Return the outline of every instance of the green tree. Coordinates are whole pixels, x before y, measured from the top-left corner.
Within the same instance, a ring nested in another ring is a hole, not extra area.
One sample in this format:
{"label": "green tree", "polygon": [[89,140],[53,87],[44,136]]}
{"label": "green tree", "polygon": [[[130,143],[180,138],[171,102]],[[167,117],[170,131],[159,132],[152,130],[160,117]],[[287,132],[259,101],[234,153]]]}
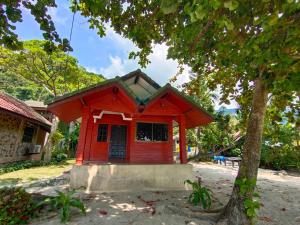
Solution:
{"label": "green tree", "polygon": [[[244,102],[249,104],[246,134],[241,165],[238,173],[237,180],[256,180],[260,157],[260,153],[264,120],[268,97],[281,100],[286,96],[291,96],[299,92],[299,65],[300,32],[299,28],[300,6],[299,1],[240,1],[232,0],[224,1],[220,0],[204,1],[183,0],[139,1],[113,1],[99,2],[80,0],[76,7],[85,16],[90,18],[91,27],[98,27],[100,35],[104,35],[105,25],[108,21],[116,32],[130,39],[139,47],[140,51],[129,54],[131,58],[139,57],[141,66],[145,66],[149,62],[147,57],[152,51],[153,43],[166,43],[169,47],[168,56],[190,66],[194,72],[209,79],[210,88],[215,89],[218,85],[221,89],[222,101],[226,103],[230,99],[235,99],[240,103]],[[222,220],[228,224],[251,224],[251,217],[246,216],[245,199],[251,200],[256,185],[252,185],[241,196],[239,185],[235,185],[229,202],[224,210]],[[279,104],[282,109],[291,103],[291,97]]]}
{"label": "green tree", "polygon": [[[88,17],[92,28],[98,28],[100,37],[105,35],[105,25],[108,21],[116,32],[130,39],[139,47],[141,51],[130,53],[131,58],[139,57],[142,67],[150,61],[146,58],[152,51],[153,43],[166,43],[169,47],[169,57],[177,60],[182,64],[187,64],[200,76],[206,76],[210,81],[210,88],[215,88],[219,85],[221,89],[222,99],[225,103],[231,98],[236,100],[244,107],[248,107],[246,135],[242,160],[237,179],[256,180],[259,162],[264,120],[268,97],[277,102],[280,109],[284,109],[287,105],[292,108],[292,96],[297,96],[296,102],[299,102],[300,83],[299,70],[299,52],[300,44],[299,31],[300,4],[298,0],[276,1],[253,1],[221,0],[203,1],[185,0],[137,1],[128,0],[120,1],[92,1],[80,0],[74,2],[72,9],[81,11],[82,15]],[[243,195],[239,195],[240,187],[235,184],[230,200],[223,213],[223,218],[227,224],[250,224],[252,219],[247,216],[244,201],[252,198],[255,185],[251,185]],[[15,22],[20,20],[20,14],[18,10],[16,18],[9,18],[10,21]],[[49,1],[42,7],[46,7],[54,1]],[[20,3],[12,9],[19,10]],[[3,8],[13,5],[9,2]],[[8,25],[4,22],[4,28],[7,29]],[[0,39],[4,41],[3,34]],[[5,21],[8,15],[4,16]],[[40,14],[45,15],[44,11]],[[292,110],[300,110],[296,108]]]}
{"label": "green tree", "polygon": [[23,78],[43,88],[47,91],[54,97],[68,93],[101,81],[103,80],[103,76],[88,72],[82,67],[78,65],[78,61],[73,57],[68,55],[57,47],[53,45],[50,53],[44,50],[45,46],[52,44],[46,41],[33,40],[31,41],[25,41],[23,45],[23,49],[19,51],[14,51],[1,47],[0,48],[0,66],[2,70]]}
{"label": "green tree", "polygon": [[37,85],[34,83],[12,73],[0,72],[0,90],[1,90],[23,101],[29,100],[32,99],[39,101],[43,101],[43,102],[51,100],[52,97],[51,94],[42,87]]}
{"label": "green tree", "polygon": [[260,165],[268,168],[280,170],[281,169],[300,169],[300,133],[297,128],[299,120],[299,115],[295,114],[292,116],[290,116],[290,108],[283,112],[278,112],[278,107],[270,102],[268,106],[267,111],[266,122],[264,128],[264,134],[262,148],[262,155]]}
{"label": "green tree", "polygon": [[16,26],[13,24],[23,21],[22,14],[22,8],[24,11],[24,8],[30,11],[31,14],[39,25],[40,25],[40,29],[44,31],[43,36],[45,39],[59,44],[59,48],[65,51],[72,50],[67,39],[61,39],[55,29],[55,27],[50,15],[48,13],[48,8],[56,7],[55,0],[41,0],[31,1],[9,0],[3,0],[0,4],[0,45],[12,49],[18,49],[22,48],[22,42],[18,41],[18,36],[15,32]]}
{"label": "green tree", "polygon": [[[192,97],[205,109],[209,112],[215,117],[215,121],[209,125],[205,127],[198,127],[191,129],[187,130],[187,143],[192,146],[197,146],[199,151],[198,155],[192,158],[193,159],[204,157],[208,157],[208,151],[217,152],[220,150],[228,147],[232,144],[233,140],[234,127],[230,121],[231,117],[222,113],[216,113],[214,109],[214,100],[216,99],[216,95],[208,88],[208,83],[205,77],[197,76],[196,74],[190,73],[190,81],[182,85],[182,88],[185,93]],[[170,80],[173,82],[177,80],[177,75]]]}

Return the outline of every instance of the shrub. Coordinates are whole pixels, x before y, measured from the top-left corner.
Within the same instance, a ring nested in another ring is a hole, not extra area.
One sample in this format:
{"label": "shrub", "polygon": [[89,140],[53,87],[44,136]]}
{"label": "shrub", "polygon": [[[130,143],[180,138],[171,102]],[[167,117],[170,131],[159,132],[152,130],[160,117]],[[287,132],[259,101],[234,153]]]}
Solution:
{"label": "shrub", "polygon": [[211,207],[212,199],[212,194],[211,190],[207,188],[202,186],[200,182],[195,182],[188,180],[187,180],[183,183],[186,183],[192,186],[192,193],[189,195],[188,200],[191,203],[195,205],[197,205],[201,204],[203,208],[203,209],[207,209]]}
{"label": "shrub", "polygon": [[288,169],[300,169],[300,151],[295,146],[291,145],[287,145],[272,147],[265,145],[263,145],[261,155],[261,160],[260,164],[263,168],[264,167],[277,170]]}
{"label": "shrub", "polygon": [[68,155],[64,153],[60,153],[56,155],[55,159],[58,163],[59,162],[65,161],[68,157],[66,156]]}
{"label": "shrub", "polygon": [[35,215],[35,210],[37,209],[37,205],[32,199],[31,195],[28,193],[23,189],[19,187],[17,188],[4,188],[0,189],[0,224],[2,225],[25,224],[27,224],[31,218]]}

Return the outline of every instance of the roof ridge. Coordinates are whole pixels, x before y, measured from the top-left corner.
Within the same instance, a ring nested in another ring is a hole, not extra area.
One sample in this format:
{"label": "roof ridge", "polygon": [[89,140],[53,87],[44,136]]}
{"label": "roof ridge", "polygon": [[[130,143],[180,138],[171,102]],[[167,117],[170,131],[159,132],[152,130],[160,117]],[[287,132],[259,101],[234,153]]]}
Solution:
{"label": "roof ridge", "polygon": [[121,79],[124,80],[129,77],[135,75],[137,72],[140,75],[142,75],[144,79],[150,83],[155,89],[158,89],[162,87],[148,75],[141,70],[142,69],[137,69],[122,76]]}

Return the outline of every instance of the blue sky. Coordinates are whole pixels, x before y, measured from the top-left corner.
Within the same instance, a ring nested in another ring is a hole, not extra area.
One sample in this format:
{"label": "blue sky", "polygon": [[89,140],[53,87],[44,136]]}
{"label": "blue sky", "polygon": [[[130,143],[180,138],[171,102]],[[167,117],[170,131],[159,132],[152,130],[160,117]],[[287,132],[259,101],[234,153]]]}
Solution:
{"label": "blue sky", "polygon": [[[109,26],[106,33],[106,37],[101,38],[97,35],[97,31],[89,29],[89,23],[87,22],[87,18],[82,17],[78,12],[75,16],[73,31],[71,43],[73,50],[70,54],[77,58],[80,65],[84,66],[89,71],[99,73],[103,75],[107,78],[111,78],[117,76],[121,76],[140,67],[137,62],[137,60],[129,60],[128,55],[130,51],[137,49],[131,41],[122,37],[114,32]],[[178,64],[175,60],[166,60],[167,48],[165,45],[156,45],[153,52],[149,57],[151,62],[147,67],[142,69],[146,73],[153,79],[161,85],[166,84],[172,76],[176,74],[178,70]],[[72,17],[73,15],[69,8],[69,1],[57,0],[57,8],[52,8],[48,11],[54,22],[59,35],[63,38],[69,38],[71,27]],[[25,8],[22,12],[24,22],[16,24],[16,31],[21,40],[43,39],[39,26],[29,12]],[[189,70],[186,66],[184,73],[179,78],[175,85],[181,84],[189,80]],[[229,107],[236,107],[233,102]],[[216,108],[218,108],[218,104],[216,102]]]}
{"label": "blue sky", "polygon": [[[89,29],[89,25],[86,18],[82,17],[79,13],[76,12],[71,43],[73,50],[70,54],[77,58],[80,64],[90,71],[100,73],[109,78],[118,75],[120,76],[126,73],[139,68],[139,66],[136,60],[129,60],[128,55],[130,51],[137,49],[131,41],[122,37],[117,34],[110,28],[108,28],[106,37],[101,38],[97,35],[97,31]],[[163,45],[155,46],[154,53],[150,56],[151,64],[143,70],[161,85],[167,83],[172,76],[175,75],[178,69],[175,61],[166,59],[167,47]],[[56,2],[59,7],[50,9],[49,12],[54,22],[59,35],[64,38],[69,38],[71,27],[72,13],[69,9],[69,2],[60,0]],[[16,30],[20,39],[24,40],[37,39],[44,39],[38,25],[27,10],[23,10],[23,22],[17,24],[17,28]],[[188,80],[188,73],[186,72],[180,79],[180,83],[184,82]]]}

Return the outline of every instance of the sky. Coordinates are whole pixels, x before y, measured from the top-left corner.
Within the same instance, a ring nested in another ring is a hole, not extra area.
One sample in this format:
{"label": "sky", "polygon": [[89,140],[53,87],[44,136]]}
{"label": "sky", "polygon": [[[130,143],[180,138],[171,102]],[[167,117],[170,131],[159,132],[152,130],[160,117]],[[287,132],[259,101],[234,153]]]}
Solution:
{"label": "sky", "polygon": [[[104,75],[107,78],[112,78],[116,76],[121,76],[136,69],[141,68],[136,60],[128,59],[128,54],[137,48],[131,41],[118,35],[109,26],[106,32],[106,36],[102,38],[97,34],[97,30],[90,29],[87,19],[81,16],[79,12],[75,14],[71,43],[73,50],[70,54],[78,59],[79,63],[89,71]],[[170,78],[174,76],[178,70],[178,64],[175,60],[167,59],[167,51],[168,49],[166,45],[155,45],[152,53],[149,58],[151,62],[146,68],[141,69],[154,80],[161,85],[168,83]],[[56,0],[57,8],[50,8],[49,13],[61,38],[69,38],[71,30],[72,18],[73,14],[69,8],[69,1],[61,0]],[[43,39],[42,32],[28,10],[24,9],[22,10],[23,22],[16,24],[16,32],[21,40]],[[189,81],[189,68],[185,67],[183,74],[178,77],[178,79],[174,85],[176,86]],[[232,108],[237,107],[237,103],[233,102],[226,108]],[[218,101],[215,104],[215,108],[219,108]]]}

